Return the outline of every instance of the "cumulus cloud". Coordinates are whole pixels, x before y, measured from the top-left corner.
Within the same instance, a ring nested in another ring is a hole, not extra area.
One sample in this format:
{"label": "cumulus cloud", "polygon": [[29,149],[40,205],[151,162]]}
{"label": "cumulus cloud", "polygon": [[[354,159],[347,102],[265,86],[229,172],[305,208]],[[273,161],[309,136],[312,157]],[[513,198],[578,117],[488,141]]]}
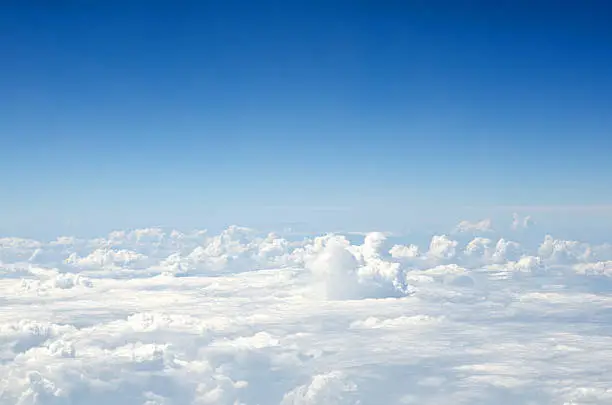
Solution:
{"label": "cumulus cloud", "polygon": [[407,293],[408,289],[403,278],[399,263],[387,261],[382,256],[385,237],[382,233],[371,233],[366,236],[364,243],[360,246],[352,247],[346,238],[339,236],[329,238],[326,242],[324,247],[309,259],[307,267],[313,274],[316,286],[327,299],[354,299],[372,297],[401,296]]}
{"label": "cumulus cloud", "polygon": [[489,256],[491,253],[493,242],[491,239],[482,237],[476,237],[467,244],[464,249],[464,254],[469,257],[474,257],[481,258]]}
{"label": "cumulus cloud", "polygon": [[575,271],[579,274],[590,276],[597,276],[612,277],[612,261],[606,261],[602,262],[586,263],[581,263],[574,266]]}
{"label": "cumulus cloud", "polygon": [[50,289],[70,289],[78,287],[92,288],[93,284],[92,280],[79,274],[67,273],[60,273],[54,270],[41,270],[30,274],[39,276],[35,279],[23,278],[21,284],[21,288],[27,290],[33,290],[40,293]]}
{"label": "cumulus cloud", "polygon": [[510,261],[517,260],[521,255],[521,248],[520,244],[512,241],[508,241],[502,238],[503,239],[498,240],[491,258],[493,262],[498,263],[502,263]]}
{"label": "cumulus cloud", "polygon": [[354,395],[350,395],[357,390],[356,384],[347,379],[341,372],[334,371],[323,374],[314,375],[310,382],[296,388],[285,395],[281,402],[281,405],[346,405],[358,403]]}
{"label": "cumulus cloud", "polygon": [[413,259],[418,258],[421,254],[419,247],[415,245],[411,244],[409,245],[395,245],[390,249],[390,253],[393,258],[398,259]]}
{"label": "cumulus cloud", "polygon": [[493,231],[492,225],[492,221],[489,219],[484,219],[479,221],[473,222],[466,220],[461,221],[454,229],[454,233],[484,233]]}
{"label": "cumulus cloud", "polygon": [[291,246],[288,241],[272,233],[260,238],[253,229],[232,226],[218,235],[206,238],[203,243],[186,255],[186,263],[191,272],[203,272],[207,273],[248,271],[259,269],[284,266],[290,263],[288,255]]}
{"label": "cumulus cloud", "polygon": [[591,254],[591,247],[587,244],[576,241],[560,240],[555,239],[550,235],[546,235],[538,250],[538,255],[548,262],[561,264],[588,261]]}
{"label": "cumulus cloud", "polygon": [[430,258],[441,260],[448,260],[452,259],[456,256],[457,250],[458,242],[449,238],[445,235],[437,235],[432,237],[427,254]]}
{"label": "cumulus cloud", "polygon": [[102,249],[97,249],[85,257],[79,257],[77,253],[72,253],[65,261],[65,263],[76,267],[85,268],[108,268],[137,266],[146,264],[147,256],[128,250]]}
{"label": "cumulus cloud", "polygon": [[395,240],[380,232],[366,233],[361,242],[334,233],[292,241],[273,233],[261,233],[249,228],[231,227],[215,235],[202,231],[181,232],[157,228],[117,231],[97,240],[62,237],[49,242],[4,237],[0,247],[0,404],[38,405],[99,404],[133,405],[230,404],[452,404],[609,403],[612,397],[601,381],[612,380],[606,360],[612,353],[608,331],[612,269],[611,244],[596,245],[544,236],[540,244],[524,246],[508,238],[474,236],[471,241],[438,234],[422,246]]}
{"label": "cumulus cloud", "polygon": [[476,237],[468,243],[463,250],[463,257],[469,264],[478,265],[496,263],[504,263],[517,260],[524,254],[523,248],[519,243],[501,238],[495,242],[492,239],[480,237]]}

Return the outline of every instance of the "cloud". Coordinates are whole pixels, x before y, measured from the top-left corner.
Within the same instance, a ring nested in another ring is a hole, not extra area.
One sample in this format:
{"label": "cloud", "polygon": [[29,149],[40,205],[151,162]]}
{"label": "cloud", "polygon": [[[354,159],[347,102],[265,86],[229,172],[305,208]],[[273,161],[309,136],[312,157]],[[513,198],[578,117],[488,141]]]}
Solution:
{"label": "cloud", "polygon": [[37,279],[30,279],[26,278],[22,279],[21,288],[27,290],[32,290],[40,294],[50,289],[70,289],[80,287],[89,288],[93,287],[93,281],[90,279],[79,274],[66,273],[62,273],[52,270],[43,270],[35,273],[38,277]]}
{"label": "cloud", "polygon": [[79,257],[77,253],[72,253],[65,261],[66,264],[81,268],[108,268],[136,266],[140,266],[145,265],[147,258],[146,256],[133,251],[122,249],[123,250],[107,249],[97,249],[85,257]]}
{"label": "cloud", "polygon": [[531,216],[521,216],[517,213],[513,213],[513,220],[511,225],[511,229],[516,230],[524,229],[528,229],[532,227],[534,224],[534,222]]}
{"label": "cloud", "polygon": [[540,257],[532,256],[524,256],[519,259],[515,261],[510,261],[501,267],[502,270],[509,275],[513,273],[517,273],[540,274],[545,272],[545,268],[542,260]]}
{"label": "cloud", "polygon": [[386,237],[380,233],[372,233],[366,236],[364,243],[360,246],[351,246],[347,239],[341,236],[330,237],[326,242],[324,247],[313,256],[307,263],[307,267],[313,274],[315,288],[326,298],[336,300],[399,296],[406,294],[408,289],[400,269],[400,264],[385,260],[382,256],[383,251],[382,247]]}
{"label": "cloud", "polygon": [[441,260],[449,260],[454,258],[457,252],[456,247],[457,249],[458,242],[454,240],[449,239],[446,235],[437,235],[432,237],[427,254],[430,258]]}
{"label": "cloud", "polygon": [[347,379],[341,372],[334,371],[313,376],[309,383],[298,387],[286,394],[282,400],[280,405],[344,405],[355,404],[355,398],[349,394],[356,392],[357,388],[356,384]]}
{"label": "cloud", "polygon": [[587,276],[595,276],[612,277],[612,261],[604,261],[606,262],[583,263],[578,264],[574,266],[575,271],[579,274]]}
{"label": "cloud", "polygon": [[588,261],[588,259],[592,255],[590,245],[576,241],[560,240],[554,239],[551,235],[547,235],[538,249],[538,255],[544,260],[550,263],[563,264]]}
{"label": "cloud", "polygon": [[373,317],[368,318],[364,321],[358,321],[351,324],[351,328],[358,329],[364,328],[368,329],[387,328],[391,329],[396,328],[402,328],[409,325],[424,325],[430,323],[436,323],[441,319],[423,315],[417,316],[404,316],[381,320],[379,318]]}
{"label": "cloud", "polygon": [[408,245],[395,245],[391,248],[389,252],[393,258],[398,259],[413,259],[417,258],[421,255],[420,248],[413,244]]}
{"label": "cloud", "polygon": [[521,255],[521,247],[518,243],[511,241],[506,240],[502,238],[503,239],[499,239],[495,247],[495,251],[491,254],[491,260],[496,263],[502,263],[510,261],[517,260]]}
{"label": "cloud", "polygon": [[489,219],[485,219],[475,222],[471,222],[467,220],[461,221],[454,229],[453,233],[471,233],[484,232],[484,233],[493,231],[492,225],[492,221]]}
{"label": "cloud", "polygon": [[97,240],[63,237],[47,242],[4,237],[0,272],[0,404],[39,405],[89,404],[94,405],[263,404],[451,404],[610,403],[612,395],[603,381],[612,381],[610,331],[612,249],[610,244],[597,245],[545,236],[536,244],[519,243],[497,235],[457,241],[447,235],[436,235],[422,246],[378,232],[366,233],[361,242],[333,233],[297,240],[240,227],[231,227],[217,234],[200,231],[181,232],[156,228],[117,231]]}
{"label": "cloud", "polygon": [[41,248],[42,244],[39,242],[34,240],[12,237],[7,237],[3,238],[0,238],[0,263],[5,262],[9,263],[23,261],[27,261]]}
{"label": "cloud", "polygon": [[493,242],[491,239],[482,237],[476,237],[467,244],[464,250],[464,254],[469,257],[476,257],[480,258],[489,256],[492,248]]}

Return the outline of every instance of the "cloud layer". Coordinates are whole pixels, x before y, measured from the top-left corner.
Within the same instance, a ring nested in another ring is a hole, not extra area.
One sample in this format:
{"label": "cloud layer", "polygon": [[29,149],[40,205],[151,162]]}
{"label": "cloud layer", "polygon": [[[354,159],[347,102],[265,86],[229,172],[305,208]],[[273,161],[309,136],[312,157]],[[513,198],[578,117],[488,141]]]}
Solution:
{"label": "cloud layer", "polygon": [[185,233],[154,228],[115,232],[103,238],[88,240],[66,237],[47,242],[13,238],[0,239],[0,404],[28,405],[113,404],[119,405],[238,404],[500,404],[603,404],[612,402],[612,372],[606,359],[612,354],[612,245],[594,245],[542,235],[540,245],[527,247],[515,240],[494,237],[489,221],[463,224],[461,234],[471,236],[468,241],[445,234],[434,235],[426,246],[394,241],[379,232],[368,233],[357,243],[346,235],[328,234],[296,241],[235,226],[213,236],[202,230]]}

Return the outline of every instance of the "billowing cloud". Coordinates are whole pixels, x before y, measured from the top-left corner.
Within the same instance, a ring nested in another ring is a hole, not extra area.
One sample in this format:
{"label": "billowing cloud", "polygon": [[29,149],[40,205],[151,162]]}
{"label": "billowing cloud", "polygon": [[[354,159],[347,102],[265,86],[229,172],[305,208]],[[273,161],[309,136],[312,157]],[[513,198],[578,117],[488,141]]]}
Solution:
{"label": "billowing cloud", "polygon": [[550,235],[546,235],[538,250],[538,255],[548,262],[552,263],[563,264],[588,261],[591,254],[591,247],[587,244],[576,241],[560,240],[555,239]]}
{"label": "billowing cloud", "polygon": [[457,251],[458,242],[449,238],[445,235],[437,235],[432,237],[427,254],[431,258],[439,260],[449,260],[453,259],[456,255]]}
{"label": "billowing cloud", "polygon": [[49,242],[4,237],[0,244],[0,394],[0,404],[37,405],[101,404],[132,405],[224,404],[228,405],[403,404],[603,404],[612,402],[612,395],[602,381],[612,381],[609,314],[612,303],[612,250],[609,244],[597,245],[545,236],[535,245],[520,243],[494,234],[468,236],[472,241],[438,234],[422,246],[377,232],[355,235],[328,234],[299,240],[234,226],[216,234],[200,231],[183,232],[153,228],[117,231],[97,240],[61,237]]}
{"label": "billowing cloud", "polygon": [[380,233],[371,233],[366,236],[364,243],[360,246],[352,247],[346,238],[339,236],[328,239],[324,248],[308,261],[307,267],[313,274],[316,286],[323,291],[325,297],[329,299],[354,299],[372,297],[400,296],[406,294],[407,289],[399,264],[385,260],[382,256],[385,236]]}
{"label": "billowing cloud", "polygon": [[147,256],[128,250],[104,249],[97,249],[85,257],[79,257],[77,253],[72,253],[65,261],[66,264],[81,268],[105,268],[124,267],[144,265],[147,260]]}
{"label": "billowing cloud", "polygon": [[341,372],[332,371],[327,373],[315,375],[309,382],[294,389],[285,395],[281,401],[281,405],[349,405],[358,403],[355,395],[350,395],[357,390],[356,384],[347,379]]}
{"label": "billowing cloud", "polygon": [[469,257],[483,258],[491,255],[491,250],[493,245],[493,241],[491,239],[482,237],[477,237],[472,240],[466,245],[464,250],[464,254]]}
{"label": "billowing cloud", "polygon": [[390,249],[390,253],[393,258],[400,259],[414,259],[420,256],[421,254],[419,247],[413,244],[408,245],[395,245]]}

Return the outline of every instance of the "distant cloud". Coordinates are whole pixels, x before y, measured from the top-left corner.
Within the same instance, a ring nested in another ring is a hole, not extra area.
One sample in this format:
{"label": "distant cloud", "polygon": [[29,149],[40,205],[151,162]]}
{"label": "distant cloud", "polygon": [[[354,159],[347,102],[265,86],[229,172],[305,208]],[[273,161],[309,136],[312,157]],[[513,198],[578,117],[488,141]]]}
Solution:
{"label": "distant cloud", "polygon": [[439,260],[448,260],[454,258],[456,254],[456,250],[458,242],[449,238],[445,235],[437,235],[432,237],[427,254],[431,258]]}
{"label": "distant cloud", "polygon": [[523,229],[527,229],[531,228],[534,224],[534,222],[531,216],[521,216],[517,213],[513,213],[513,220],[511,225],[511,229],[516,230]]}
{"label": "distant cloud", "polygon": [[398,259],[412,259],[417,258],[421,255],[419,247],[415,245],[411,244],[409,245],[395,245],[391,248],[389,252],[393,258]]}
{"label": "distant cloud", "polygon": [[309,383],[298,387],[286,394],[282,400],[280,405],[322,405],[326,404],[345,405],[357,404],[356,399],[357,385],[345,377],[342,372],[333,371],[328,373],[315,375]]}
{"label": "distant cloud", "polygon": [[454,233],[482,232],[489,232],[493,231],[492,226],[492,221],[489,219],[484,219],[479,221],[473,222],[466,220],[461,221],[455,228],[453,232]]}

